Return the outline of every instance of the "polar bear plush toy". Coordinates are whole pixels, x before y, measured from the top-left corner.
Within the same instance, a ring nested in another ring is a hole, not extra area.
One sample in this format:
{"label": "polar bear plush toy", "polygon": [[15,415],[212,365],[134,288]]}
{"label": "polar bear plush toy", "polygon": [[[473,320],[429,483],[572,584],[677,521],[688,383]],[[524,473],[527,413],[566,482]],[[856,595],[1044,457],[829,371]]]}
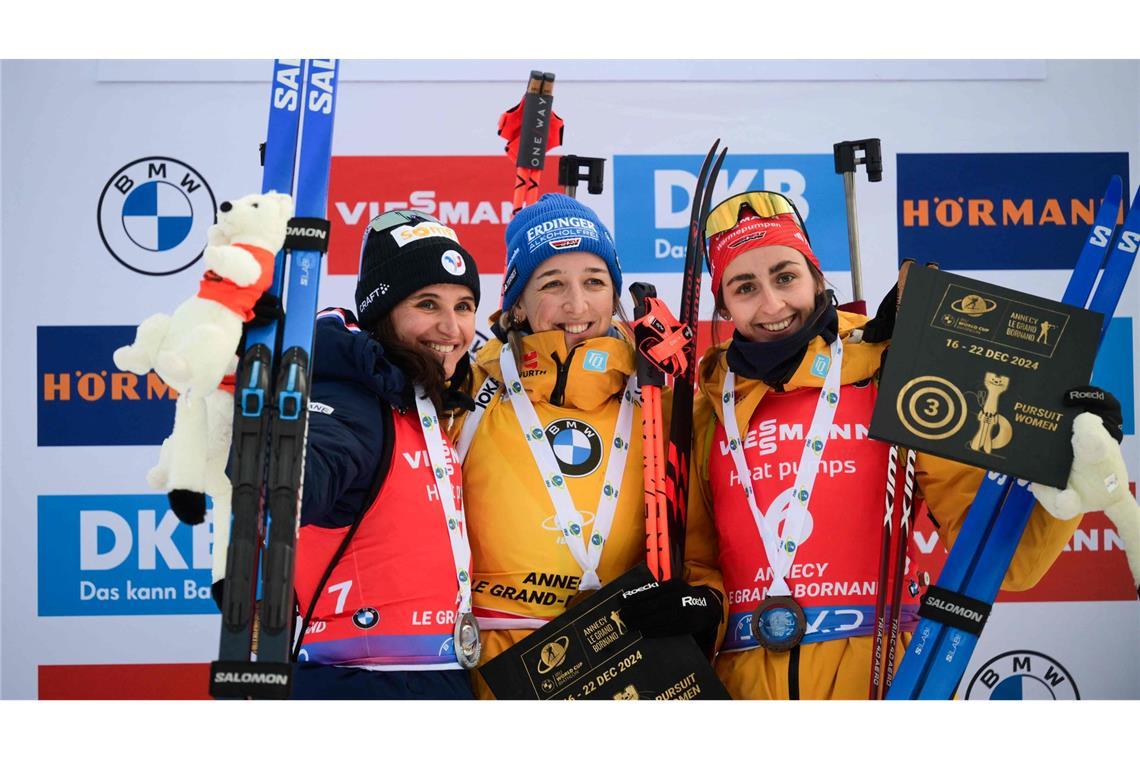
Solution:
{"label": "polar bear plush toy", "polygon": [[172,314],[154,314],[139,325],[134,343],[114,351],[113,360],[120,369],[144,375],[153,368],[164,382],[178,392],[172,434],[162,443],[158,464],[147,473],[149,486],[169,493],[172,508],[180,519],[191,524],[203,522],[205,514],[205,494],[213,498],[217,524],[228,526],[231,486],[225,472],[232,438],[233,384],[221,382],[237,368],[235,355],[244,323],[253,316],[253,306],[272,281],[275,254],[283,245],[294,204],[290,196],[273,192],[261,195],[252,195],[220,204],[217,223],[210,228],[204,257],[207,269],[199,285],[198,294],[184,301]]}
{"label": "polar bear plush toy", "polygon": [[231,362],[241,336],[242,324],[252,317],[253,306],[272,281],[275,255],[283,244],[293,209],[292,199],[287,195],[272,192],[264,195],[250,195],[220,204],[217,223],[210,228],[204,256],[207,269],[200,283],[198,294],[186,300],[170,315],[154,314],[139,325],[134,343],[116,350],[112,358],[119,369],[142,375],[154,369],[162,380],[179,393],[204,398],[216,389]]}
{"label": "polar bear plush toy", "polygon": [[1140,587],[1140,507],[1130,491],[1128,475],[1120,447],[1105,428],[1100,417],[1087,411],[1074,418],[1072,441],[1074,460],[1066,488],[1062,490],[1039,484],[1031,484],[1029,488],[1042,506],[1057,519],[1067,520],[1081,514],[1103,510],[1115,526],[1124,544],[1130,569],[1136,584]]}

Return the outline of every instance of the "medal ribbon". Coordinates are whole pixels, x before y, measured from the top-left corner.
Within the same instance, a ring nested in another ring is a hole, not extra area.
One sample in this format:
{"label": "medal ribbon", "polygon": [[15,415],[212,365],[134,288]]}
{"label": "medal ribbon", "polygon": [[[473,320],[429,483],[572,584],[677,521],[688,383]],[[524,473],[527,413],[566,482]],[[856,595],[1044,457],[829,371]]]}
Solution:
{"label": "medal ribbon", "polygon": [[[414,391],[420,424],[426,441],[429,461],[436,484],[447,528],[456,569],[456,577],[458,584],[457,606],[460,615],[471,612],[472,607],[472,595],[470,574],[471,552],[463,517],[456,505],[453,485],[447,473],[445,446],[437,413],[433,403],[426,398],[423,387],[416,385]],[[453,449],[452,466],[459,467],[459,460]]]}
{"label": "medal ribbon", "polygon": [[619,410],[608,464],[591,536],[584,535],[582,514],[576,510],[565,480],[539,418],[524,389],[509,345],[504,345],[500,357],[500,365],[504,383],[503,393],[511,402],[520,426],[554,507],[556,523],[563,534],[567,546],[583,573],[579,586],[579,590],[593,590],[601,587],[597,573],[602,551],[611,528],[629,450],[633,415],[633,400],[636,389],[636,374],[630,374]]}
{"label": "medal ribbon", "polygon": [[[808,512],[811,493],[839,400],[843,346],[839,337],[831,345],[830,361],[801,455],[793,487],[782,492],[773,499],[766,513],[759,512],[752,483],[751,471],[746,462],[743,443],[735,413],[735,375],[730,369],[726,374],[722,391],[722,414],[730,451],[772,571],[772,580],[766,596],[792,596],[785,579],[793,564],[801,532]],[[770,516],[777,525],[780,509],[791,502],[801,505],[794,528],[791,524],[790,510],[785,520],[783,536],[775,536],[764,516]],[[819,362],[823,354],[817,354],[814,362]]]}

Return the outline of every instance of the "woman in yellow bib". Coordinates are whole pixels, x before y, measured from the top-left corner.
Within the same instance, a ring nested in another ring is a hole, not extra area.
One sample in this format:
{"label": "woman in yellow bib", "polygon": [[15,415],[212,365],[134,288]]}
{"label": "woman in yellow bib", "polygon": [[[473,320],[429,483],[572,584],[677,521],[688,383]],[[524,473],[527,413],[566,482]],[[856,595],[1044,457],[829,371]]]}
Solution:
{"label": "woman in yellow bib", "polygon": [[[640,410],[637,403],[634,347],[616,322],[622,278],[612,237],[593,211],[565,195],[549,193],[514,217],[507,230],[508,259],[501,312],[493,319],[494,338],[478,354],[475,371],[476,411],[466,416],[457,434],[472,552],[474,609],[482,631],[484,664],[564,611],[574,596],[598,588],[644,560],[645,542]],[[481,678],[474,678],[477,696],[493,696]]]}

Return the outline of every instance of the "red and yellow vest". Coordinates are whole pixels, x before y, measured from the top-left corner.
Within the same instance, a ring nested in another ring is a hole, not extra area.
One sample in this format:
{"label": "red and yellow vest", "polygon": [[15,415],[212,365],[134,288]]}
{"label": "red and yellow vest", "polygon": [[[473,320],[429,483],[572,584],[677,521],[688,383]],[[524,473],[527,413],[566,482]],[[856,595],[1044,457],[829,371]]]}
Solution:
{"label": "red and yellow vest", "polygon": [[[452,638],[456,617],[458,585],[447,526],[417,414],[413,410],[407,413],[393,412],[394,442],[390,469],[378,493],[323,588],[305,634],[300,661],[368,667],[375,669],[458,669]],[[308,525],[301,528],[297,546],[295,588],[302,612],[308,610],[316,587],[351,527],[329,528]],[[461,472],[453,447],[446,441],[448,475],[455,491],[457,510],[463,511]]]}

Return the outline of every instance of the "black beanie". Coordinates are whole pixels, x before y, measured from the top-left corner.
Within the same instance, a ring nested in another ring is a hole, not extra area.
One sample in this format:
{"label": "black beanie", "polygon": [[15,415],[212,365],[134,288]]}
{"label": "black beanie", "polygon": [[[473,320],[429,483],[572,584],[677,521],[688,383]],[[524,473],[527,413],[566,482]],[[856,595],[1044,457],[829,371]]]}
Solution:
{"label": "black beanie", "polygon": [[471,289],[478,307],[480,296],[480,282],[475,261],[459,244],[455,231],[440,223],[423,220],[416,220],[378,232],[369,223],[362,245],[360,272],[356,290],[359,325],[370,328],[407,296],[426,286],[439,283],[464,285]]}

